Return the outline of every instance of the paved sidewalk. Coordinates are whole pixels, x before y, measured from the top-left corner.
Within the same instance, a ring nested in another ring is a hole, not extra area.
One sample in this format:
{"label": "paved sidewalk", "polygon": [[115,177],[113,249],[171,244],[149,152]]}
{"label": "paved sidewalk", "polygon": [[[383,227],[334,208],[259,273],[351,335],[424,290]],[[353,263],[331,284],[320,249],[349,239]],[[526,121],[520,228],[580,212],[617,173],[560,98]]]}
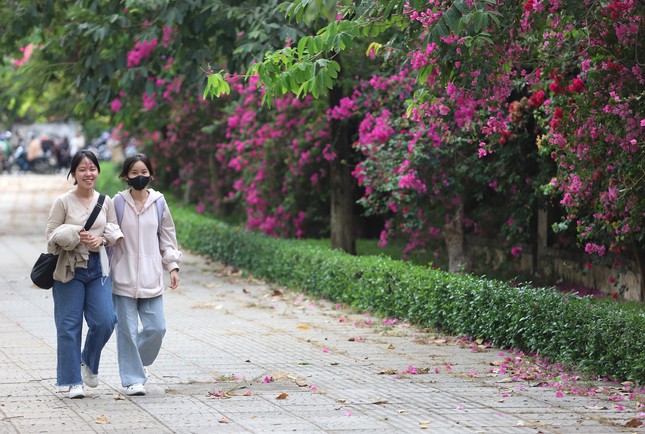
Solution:
{"label": "paved sidewalk", "polygon": [[[229,269],[192,254],[186,254],[181,273],[182,283],[179,289],[165,294],[168,331],[158,360],[152,367],[146,396],[124,397],[118,376],[114,335],[105,349],[100,370],[100,384],[85,399],[71,400],[54,386],[56,350],[51,292],[33,287],[28,277],[29,268],[45,246],[44,231],[47,213],[54,197],[72,186],[63,176],[1,176],[0,184],[0,433],[116,432],[121,433],[385,433],[598,433],[645,432],[645,428],[628,428],[644,415],[620,384],[569,384],[559,377],[555,386],[543,386],[535,366],[520,369],[520,355],[472,342],[451,340],[402,324],[350,312],[331,303],[248,280]],[[595,387],[596,397],[577,396],[574,389]],[[524,376],[525,380],[514,380],[513,375]]]}

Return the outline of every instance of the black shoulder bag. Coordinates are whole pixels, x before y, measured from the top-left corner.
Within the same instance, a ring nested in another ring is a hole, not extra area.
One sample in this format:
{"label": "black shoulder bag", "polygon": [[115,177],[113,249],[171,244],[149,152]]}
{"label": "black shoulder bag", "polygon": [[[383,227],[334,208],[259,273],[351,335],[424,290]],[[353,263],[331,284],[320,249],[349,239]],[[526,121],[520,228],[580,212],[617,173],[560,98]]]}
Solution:
{"label": "black shoulder bag", "polygon": [[[59,254],[57,255],[50,253],[41,253],[31,270],[30,277],[33,283],[40,288],[45,289],[49,289],[53,287],[54,280],[53,275],[56,268]],[[103,205],[105,199],[105,195],[101,194],[94,209],[88,219],[84,227],[86,231],[90,229],[94,223]]]}

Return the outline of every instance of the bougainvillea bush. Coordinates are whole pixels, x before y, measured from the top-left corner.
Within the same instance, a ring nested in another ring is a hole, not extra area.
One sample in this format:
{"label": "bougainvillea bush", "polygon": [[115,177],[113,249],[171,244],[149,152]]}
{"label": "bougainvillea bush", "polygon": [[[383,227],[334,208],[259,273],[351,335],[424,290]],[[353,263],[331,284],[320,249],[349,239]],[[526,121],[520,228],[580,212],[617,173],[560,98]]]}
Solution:
{"label": "bougainvillea bush", "polygon": [[[171,108],[160,130],[139,131],[140,148],[152,154],[158,167],[164,167],[158,179],[197,206],[199,212],[207,211],[223,218],[234,216],[246,223],[246,228],[284,237],[321,236],[327,235],[327,227],[324,223],[328,214],[327,167],[326,158],[330,158],[327,126],[320,103],[311,99],[303,101],[291,96],[277,99],[271,108],[261,105],[262,94],[255,85],[255,79],[247,82],[233,76],[230,80],[232,93],[219,101],[217,107],[199,98],[187,99],[180,93],[169,95],[173,99],[164,105]],[[124,134],[121,140],[125,140],[128,134]]]}
{"label": "bougainvillea bush", "polygon": [[[389,236],[403,234],[408,240],[406,251],[418,249],[441,235],[444,223],[453,213],[460,213],[464,224],[476,236],[506,239],[509,254],[519,255],[522,244],[532,241],[529,229],[540,196],[535,194],[540,184],[538,154],[527,128],[517,132],[493,153],[489,145],[476,137],[468,138],[468,134],[484,138],[481,127],[475,127],[473,120],[477,112],[482,116],[486,114],[484,108],[475,109],[480,103],[469,103],[453,93],[458,91],[452,86],[436,91],[433,103],[423,105],[424,119],[407,113],[407,104],[419,88],[409,68],[403,68],[397,75],[377,75],[366,81],[342,105],[347,109],[334,111],[349,118],[355,116],[362,118],[355,147],[364,156],[353,172],[364,192],[360,202],[370,213],[389,216],[379,242],[386,245]],[[496,100],[495,111],[488,110],[489,119],[500,119],[498,123],[506,125],[506,102]]]}
{"label": "bougainvillea bush", "polygon": [[[541,68],[536,69],[531,89],[534,95],[547,95],[536,99],[532,106],[536,109],[543,135],[539,139],[541,153],[551,158],[557,165],[557,174],[544,188],[545,192],[558,197],[567,213],[560,228],[575,227],[581,245],[587,253],[597,258],[607,257],[611,253],[642,254],[644,237],[645,187],[643,165],[645,154],[645,75],[639,53],[643,48],[643,2],[614,0],[609,2],[585,2],[586,14],[577,16],[539,11],[537,3],[525,8],[524,20],[527,26],[541,25],[545,30],[537,44]],[[559,54],[560,62],[547,62],[554,51]]]}
{"label": "bougainvillea bush", "polygon": [[[210,212],[225,219],[231,218],[245,223],[246,228],[277,236],[324,236],[328,234],[327,220],[328,216],[327,160],[333,157],[328,145],[328,128],[320,102],[312,99],[300,100],[292,96],[276,99],[271,107],[262,104],[262,90],[256,86],[257,79],[243,80],[243,76],[233,74],[227,77],[232,92],[214,102],[202,99],[203,83],[190,82],[183,65],[173,56],[181,47],[181,36],[187,32],[178,27],[170,27],[158,22],[145,20],[144,26],[149,34],[134,39],[128,48],[125,70],[120,75],[127,78],[128,91],[120,90],[110,103],[112,118],[120,123],[114,134],[124,144],[135,139],[139,150],[149,153],[159,170],[157,181],[195,205],[199,212]],[[137,16],[125,11],[127,17]]]}
{"label": "bougainvillea bush", "polygon": [[256,78],[246,82],[234,77],[231,81],[235,98],[225,107],[225,135],[216,145],[216,160],[220,167],[229,174],[232,183],[221,200],[234,203],[243,209],[247,228],[285,237],[323,236],[328,234],[326,222],[328,214],[328,168],[327,159],[333,158],[329,150],[329,130],[323,114],[324,106],[310,98],[303,100],[290,96],[276,99],[271,108],[261,105],[262,93],[256,86]]}
{"label": "bougainvillea bush", "polygon": [[563,220],[554,225],[554,231],[577,233],[579,246],[597,258],[612,253],[642,254],[644,197],[643,158],[645,130],[643,88],[644,80],[637,52],[643,49],[642,20],[643,6],[632,0],[584,1],[528,0],[524,2],[499,1],[492,10],[499,20],[490,22],[490,32],[469,36],[447,35],[438,42],[423,37],[433,31],[453,2],[432,1],[422,10],[408,9],[403,15],[411,26],[422,27],[417,41],[408,52],[386,47],[381,51],[394,60],[394,71],[362,84],[337,112],[363,119],[355,147],[365,156],[354,172],[365,193],[361,201],[369,212],[389,216],[382,237],[383,244],[391,233],[404,234],[409,239],[408,249],[418,248],[440,232],[444,222],[458,215],[473,234],[485,235],[495,228],[502,230],[494,235],[506,240],[509,255],[518,256],[535,232],[530,229],[538,207],[555,206],[565,209]]}

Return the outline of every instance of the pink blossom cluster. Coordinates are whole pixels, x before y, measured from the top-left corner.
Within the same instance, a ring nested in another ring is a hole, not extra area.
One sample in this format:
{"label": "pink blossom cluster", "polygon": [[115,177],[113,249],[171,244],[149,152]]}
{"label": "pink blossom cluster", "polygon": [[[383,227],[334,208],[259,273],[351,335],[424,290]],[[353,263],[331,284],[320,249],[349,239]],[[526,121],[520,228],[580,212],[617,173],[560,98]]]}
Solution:
{"label": "pink blossom cluster", "polygon": [[20,48],[21,53],[23,54],[22,58],[13,60],[13,64],[18,67],[23,65],[28,61],[31,56],[33,52],[34,46],[33,44],[28,44],[25,46]]}
{"label": "pink blossom cluster", "polygon": [[157,38],[151,40],[137,41],[134,48],[128,52],[127,57],[127,67],[132,68],[138,66],[141,62],[143,60],[150,57],[158,44]]}

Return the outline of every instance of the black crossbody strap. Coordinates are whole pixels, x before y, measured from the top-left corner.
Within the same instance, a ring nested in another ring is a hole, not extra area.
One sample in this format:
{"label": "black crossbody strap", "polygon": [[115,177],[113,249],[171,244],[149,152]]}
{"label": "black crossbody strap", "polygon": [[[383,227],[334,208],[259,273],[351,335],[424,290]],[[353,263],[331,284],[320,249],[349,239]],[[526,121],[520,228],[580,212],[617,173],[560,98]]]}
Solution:
{"label": "black crossbody strap", "polygon": [[98,200],[96,205],[88,219],[84,227],[84,230],[87,231],[91,228],[95,221],[103,205],[105,199],[105,195],[101,193]]}

